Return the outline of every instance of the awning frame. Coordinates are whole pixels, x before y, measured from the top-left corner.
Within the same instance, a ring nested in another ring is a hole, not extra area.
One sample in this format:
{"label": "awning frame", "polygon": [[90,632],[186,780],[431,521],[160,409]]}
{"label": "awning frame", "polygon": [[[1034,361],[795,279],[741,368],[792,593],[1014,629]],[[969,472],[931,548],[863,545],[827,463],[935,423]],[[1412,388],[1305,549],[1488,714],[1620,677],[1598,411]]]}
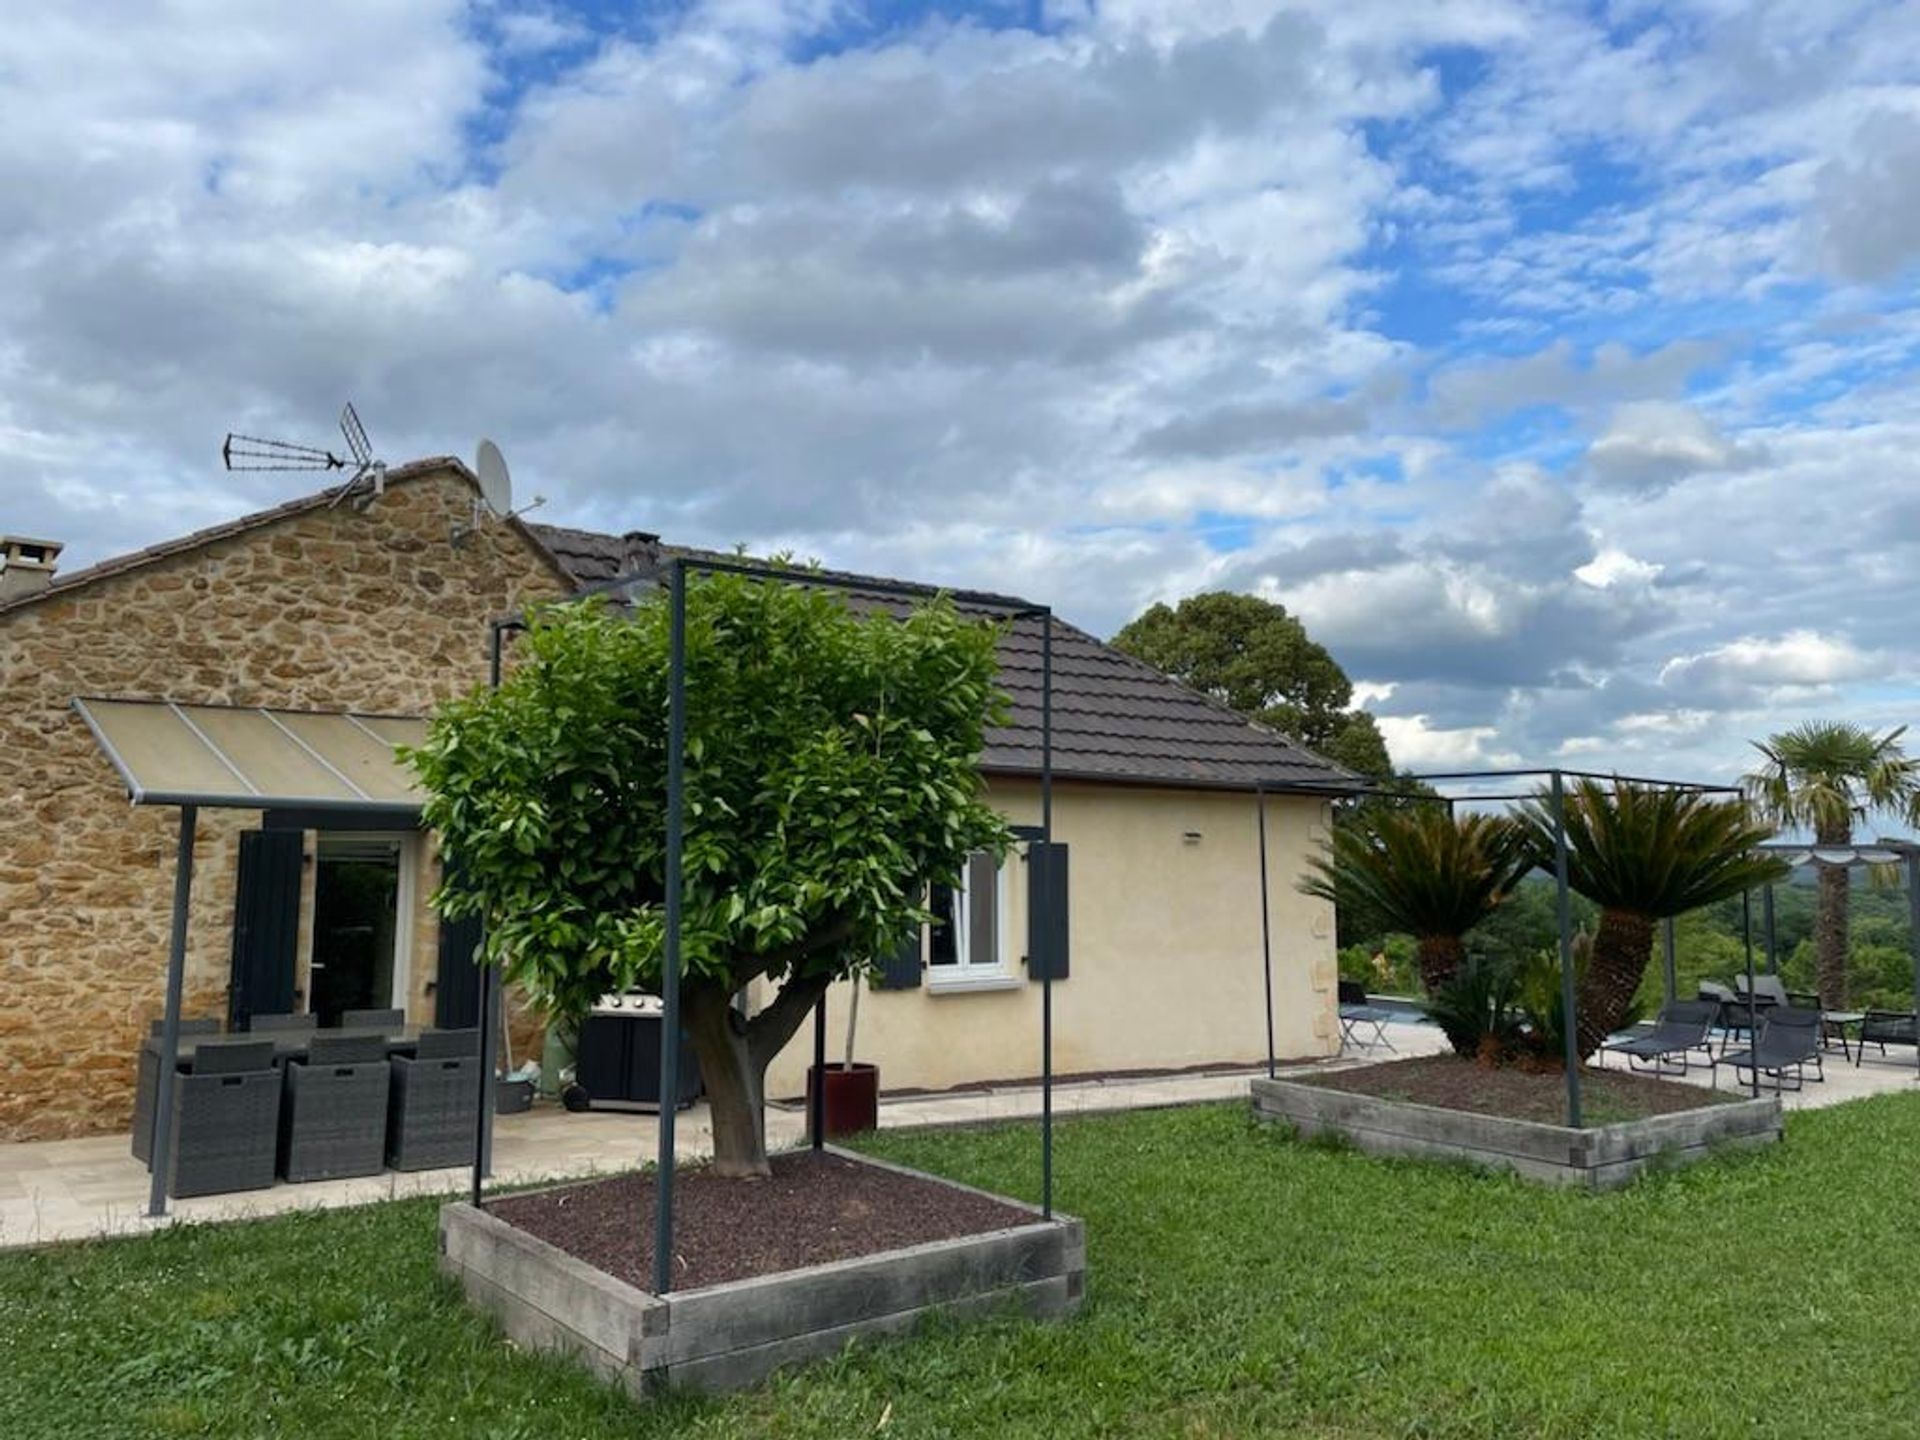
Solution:
{"label": "awning frame", "polygon": [[[373,729],[366,721],[424,725],[419,717],[360,712],[305,710],[284,707],[195,705],[191,708],[263,718],[291,749],[334,778],[350,795],[317,795],[262,788],[205,730],[178,701],[78,695],[71,702],[122,779],[132,805],[296,811],[349,815],[418,816],[421,800],[398,800],[374,795],[313,744],[288,725],[283,717],[343,720],[380,746],[402,743]],[[104,708],[137,706],[167,711],[198,742],[204,752],[234,777],[238,789],[201,789],[151,784],[114,741]]]}
{"label": "awning frame", "polygon": [[[133,806],[177,806],[178,816],[168,963],[161,1037],[160,1078],[156,1095],[148,1215],[157,1218],[167,1214],[167,1181],[174,1126],[174,1081],[178,1065],[185,959],[199,809],[259,810],[269,821],[273,816],[350,817],[380,822],[377,828],[397,828],[401,822],[418,822],[422,801],[376,797],[293,727],[286,719],[345,720],[377,745],[392,748],[404,742],[365,722],[424,724],[418,717],[257,707],[192,705],[192,709],[265,719],[278,740],[339,783],[350,795],[309,795],[262,788],[177,701],[75,697],[71,704],[123,781]],[[204,790],[150,783],[114,739],[108,706],[123,708],[136,705],[163,709],[237,782],[234,790]]]}

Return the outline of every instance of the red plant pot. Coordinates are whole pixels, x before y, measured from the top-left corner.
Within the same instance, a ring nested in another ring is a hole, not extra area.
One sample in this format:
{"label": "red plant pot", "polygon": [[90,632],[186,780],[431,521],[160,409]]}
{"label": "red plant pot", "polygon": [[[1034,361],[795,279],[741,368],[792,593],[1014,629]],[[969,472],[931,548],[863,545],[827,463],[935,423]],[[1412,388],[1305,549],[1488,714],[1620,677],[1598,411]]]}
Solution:
{"label": "red plant pot", "polygon": [[[850,1066],[832,1062],[825,1066],[822,1114],[823,1137],[829,1140],[876,1129],[879,1086],[878,1066],[857,1062]],[[807,1082],[807,1110],[810,1128],[814,1109],[814,1094],[823,1074],[817,1068],[809,1067]]]}

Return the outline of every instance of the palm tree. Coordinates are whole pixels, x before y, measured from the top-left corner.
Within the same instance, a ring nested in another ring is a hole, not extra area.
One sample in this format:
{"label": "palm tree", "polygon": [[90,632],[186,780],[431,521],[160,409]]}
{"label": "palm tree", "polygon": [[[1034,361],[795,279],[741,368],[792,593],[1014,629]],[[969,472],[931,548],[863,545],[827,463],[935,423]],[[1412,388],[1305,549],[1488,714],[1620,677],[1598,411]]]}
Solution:
{"label": "palm tree", "polygon": [[[1817,846],[1850,846],[1855,825],[1877,810],[1911,815],[1920,799],[1920,765],[1905,755],[1900,744],[1905,726],[1877,735],[1857,725],[1833,722],[1810,722],[1754,743],[1764,760],[1744,781],[1753,802],[1777,825],[1811,831]],[[1819,864],[1815,934],[1818,984],[1823,1006],[1844,1010],[1848,996],[1848,909],[1850,873],[1846,865]]]}
{"label": "palm tree", "polygon": [[1503,900],[1531,862],[1524,833],[1509,819],[1478,814],[1455,817],[1449,806],[1417,801],[1403,808],[1372,807],[1336,827],[1325,852],[1309,861],[1311,874],[1299,884],[1302,892],[1347,907],[1366,907],[1386,928],[1412,934],[1416,943],[1416,962],[1423,987],[1431,994],[1456,974],[1464,956],[1463,936]]}
{"label": "palm tree", "polygon": [[[1655,923],[1776,880],[1786,872],[1785,864],[1754,849],[1771,835],[1771,826],[1751,816],[1743,802],[1675,788],[1580,780],[1566,791],[1564,807],[1569,886],[1601,909],[1578,999],[1578,1052],[1588,1058],[1627,1017],[1651,957]],[[1537,862],[1550,867],[1553,862],[1554,828],[1549,801],[1542,795],[1521,806],[1521,820],[1531,833]]]}

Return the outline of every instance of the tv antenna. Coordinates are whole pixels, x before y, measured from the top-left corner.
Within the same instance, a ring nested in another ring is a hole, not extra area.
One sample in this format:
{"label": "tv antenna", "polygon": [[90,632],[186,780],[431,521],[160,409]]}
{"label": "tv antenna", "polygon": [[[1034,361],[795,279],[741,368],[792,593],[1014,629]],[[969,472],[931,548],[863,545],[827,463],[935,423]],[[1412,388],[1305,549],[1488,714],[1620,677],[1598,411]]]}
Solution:
{"label": "tv antenna", "polygon": [[385,462],[375,459],[365,429],[351,401],[342,410],[339,423],[348,454],[343,456],[317,446],[228,432],[221,451],[224,468],[230,471],[269,471],[280,472],[352,470],[328,504],[330,509],[352,495],[356,510],[365,510],[384,490],[387,468]]}

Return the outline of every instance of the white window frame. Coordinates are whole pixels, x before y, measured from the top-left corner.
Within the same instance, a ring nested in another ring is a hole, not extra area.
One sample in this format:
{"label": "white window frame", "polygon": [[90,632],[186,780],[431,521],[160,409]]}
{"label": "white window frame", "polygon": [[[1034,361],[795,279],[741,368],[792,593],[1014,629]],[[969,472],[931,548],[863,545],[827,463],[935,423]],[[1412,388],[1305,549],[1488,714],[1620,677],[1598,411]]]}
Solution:
{"label": "white window frame", "polygon": [[995,917],[997,932],[996,958],[991,962],[974,962],[970,940],[971,908],[968,902],[967,870],[963,868],[960,882],[952,887],[955,964],[934,965],[931,953],[933,937],[929,926],[927,963],[924,972],[929,993],[955,993],[1016,988],[1024,983],[1013,966],[1012,872],[1015,858],[1011,853],[1002,859],[996,871]]}
{"label": "white window frame", "polygon": [[[392,843],[398,844],[398,870],[391,994],[382,1002],[376,996],[376,1008],[398,1008],[412,1012],[411,989],[415,911],[419,889],[420,848],[418,831],[314,831],[312,855],[316,883],[324,845],[334,841]],[[313,987],[312,966],[316,936],[311,917],[302,934],[298,971],[307,977],[300,1001],[303,1014],[311,1011]]]}

